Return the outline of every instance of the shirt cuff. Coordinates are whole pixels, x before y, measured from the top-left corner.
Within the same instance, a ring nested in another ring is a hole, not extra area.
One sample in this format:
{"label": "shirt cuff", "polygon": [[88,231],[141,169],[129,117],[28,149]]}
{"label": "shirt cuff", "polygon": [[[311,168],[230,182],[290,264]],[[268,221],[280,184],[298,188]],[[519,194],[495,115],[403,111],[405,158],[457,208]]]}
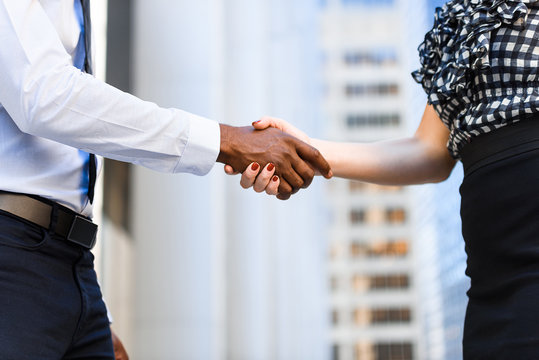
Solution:
{"label": "shirt cuff", "polygon": [[186,172],[198,175],[206,175],[212,168],[216,161],[220,151],[220,129],[219,122],[195,115],[191,115],[189,138],[175,172]]}

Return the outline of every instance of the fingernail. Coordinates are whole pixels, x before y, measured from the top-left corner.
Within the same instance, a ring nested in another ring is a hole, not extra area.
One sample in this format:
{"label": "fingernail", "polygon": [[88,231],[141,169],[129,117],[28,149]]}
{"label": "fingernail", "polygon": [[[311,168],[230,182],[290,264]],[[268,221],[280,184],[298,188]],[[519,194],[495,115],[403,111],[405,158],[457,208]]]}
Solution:
{"label": "fingernail", "polygon": [[255,163],[252,164],[251,168],[253,171],[257,171],[259,168],[259,164],[255,162]]}
{"label": "fingernail", "polygon": [[261,120],[256,120],[258,121],[254,121],[253,124],[255,124],[261,122]]}
{"label": "fingernail", "polygon": [[267,167],[268,172],[269,171],[273,171],[274,167],[275,168],[274,164],[270,163]]}
{"label": "fingernail", "polygon": [[279,176],[273,176],[272,180],[273,182],[277,182],[279,178],[277,177]]}

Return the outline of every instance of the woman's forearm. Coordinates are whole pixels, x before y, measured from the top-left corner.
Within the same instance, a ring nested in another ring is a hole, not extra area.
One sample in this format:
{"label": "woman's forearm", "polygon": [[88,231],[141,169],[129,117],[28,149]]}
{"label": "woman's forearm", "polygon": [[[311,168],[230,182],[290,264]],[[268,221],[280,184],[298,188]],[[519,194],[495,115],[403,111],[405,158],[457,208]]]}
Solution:
{"label": "woman's forearm", "polygon": [[431,105],[427,105],[420,123],[414,135],[408,138],[370,143],[341,143],[312,139],[311,144],[320,150],[323,156],[328,160],[335,176],[386,185],[403,185],[418,184],[443,181],[449,176],[455,164],[455,160],[450,155],[446,147],[449,136],[449,131],[442,122]]}
{"label": "woman's forearm", "polygon": [[446,150],[428,143],[414,136],[409,138],[371,143],[343,143],[312,139],[311,144],[320,150],[322,154],[328,161],[335,176],[386,185],[408,185],[443,181],[448,177],[455,163]]}

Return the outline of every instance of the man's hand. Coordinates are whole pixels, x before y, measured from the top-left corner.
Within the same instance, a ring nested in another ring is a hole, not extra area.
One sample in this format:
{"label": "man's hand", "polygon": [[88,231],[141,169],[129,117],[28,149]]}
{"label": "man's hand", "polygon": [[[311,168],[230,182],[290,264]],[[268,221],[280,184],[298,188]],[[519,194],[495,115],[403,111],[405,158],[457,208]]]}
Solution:
{"label": "man's hand", "polygon": [[115,360],[129,360],[129,357],[122,343],[115,333],[111,330],[113,346],[114,350]]}
{"label": "man's hand", "polygon": [[276,174],[280,178],[279,193],[279,198],[286,199],[301,188],[308,187],[317,171],[327,178],[331,177],[331,170],[329,165],[317,149],[275,128],[270,128],[263,130],[256,130],[251,127],[234,127],[221,124],[221,150],[217,161],[231,166],[235,169],[245,169],[249,164],[256,162],[263,168],[269,163],[275,164]]}

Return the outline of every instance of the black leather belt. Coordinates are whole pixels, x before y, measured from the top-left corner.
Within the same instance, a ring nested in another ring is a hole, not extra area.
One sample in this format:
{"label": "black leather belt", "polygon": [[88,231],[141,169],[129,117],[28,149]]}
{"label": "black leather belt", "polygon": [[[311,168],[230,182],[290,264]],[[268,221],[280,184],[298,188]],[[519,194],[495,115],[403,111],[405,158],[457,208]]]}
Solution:
{"label": "black leather belt", "polygon": [[11,214],[35,224],[45,229],[51,230],[53,212],[56,210],[56,219],[53,232],[69,241],[91,250],[95,244],[97,231],[98,226],[88,219],[61,205],[32,197],[23,194],[9,193],[0,193],[0,209]]}

